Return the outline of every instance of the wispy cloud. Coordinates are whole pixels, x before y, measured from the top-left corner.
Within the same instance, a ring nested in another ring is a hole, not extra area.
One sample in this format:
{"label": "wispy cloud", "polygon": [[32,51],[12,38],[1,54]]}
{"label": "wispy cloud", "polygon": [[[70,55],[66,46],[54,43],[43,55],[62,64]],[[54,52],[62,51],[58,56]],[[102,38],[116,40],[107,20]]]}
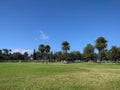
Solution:
{"label": "wispy cloud", "polygon": [[13,54],[15,52],[19,52],[23,54],[24,52],[28,52],[28,54],[32,54],[33,52],[33,50],[27,49],[23,49],[16,48],[12,49]]}
{"label": "wispy cloud", "polygon": [[40,39],[43,40],[48,40],[50,38],[42,31],[40,31]]}

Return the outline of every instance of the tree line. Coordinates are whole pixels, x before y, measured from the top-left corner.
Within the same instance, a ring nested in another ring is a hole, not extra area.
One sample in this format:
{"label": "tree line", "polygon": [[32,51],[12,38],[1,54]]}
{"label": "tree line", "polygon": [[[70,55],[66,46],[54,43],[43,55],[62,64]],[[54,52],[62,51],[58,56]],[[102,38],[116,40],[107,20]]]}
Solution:
{"label": "tree line", "polygon": [[[110,50],[106,49],[107,47],[107,43],[108,41],[103,37],[98,37],[95,41],[95,45],[89,44],[86,45],[83,50],[83,53],[82,53],[79,51],[74,51],[68,52],[70,49],[70,43],[67,41],[62,42],[61,46],[61,51],[55,52],[53,52],[49,49],[51,49],[50,45],[47,45],[41,44],[38,46],[38,50],[35,50],[34,48],[33,54],[29,55],[28,56],[28,52],[26,52],[22,54],[19,52],[14,52],[13,54],[11,49],[1,49],[0,52],[0,61],[5,61],[9,60],[13,61],[17,60],[28,61],[33,60],[31,61],[38,60],[44,62],[57,62],[55,61],[59,62],[63,60],[67,61],[68,62],[74,62],[76,60],[81,60],[85,62],[95,62],[99,61],[100,63],[104,61],[105,59],[105,61],[118,62],[120,61],[120,47],[112,46]],[[98,51],[98,53],[95,53],[95,49],[99,50]]]}
{"label": "tree line", "polygon": [[24,54],[23,54],[19,52],[14,52],[13,54],[11,49],[3,49],[1,50],[0,51],[0,61],[14,60],[20,60],[27,61],[29,58],[28,52],[24,52]]}

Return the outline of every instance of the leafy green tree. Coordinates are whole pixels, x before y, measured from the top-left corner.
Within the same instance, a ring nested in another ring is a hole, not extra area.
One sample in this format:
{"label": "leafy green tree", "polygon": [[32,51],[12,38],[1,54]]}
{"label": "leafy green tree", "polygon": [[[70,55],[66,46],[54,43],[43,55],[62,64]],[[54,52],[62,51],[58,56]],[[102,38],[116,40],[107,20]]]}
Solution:
{"label": "leafy green tree", "polygon": [[33,60],[36,60],[37,59],[36,54],[36,50],[34,48],[33,55]]}
{"label": "leafy green tree", "polygon": [[12,50],[10,49],[3,49],[2,52],[3,52],[2,55],[4,60],[6,60],[10,59],[11,53]]}
{"label": "leafy green tree", "polygon": [[45,46],[44,44],[40,44],[39,46],[39,50],[42,55],[42,59],[44,59]]}
{"label": "leafy green tree", "polygon": [[120,64],[120,47],[118,47],[118,51],[117,56],[118,58],[117,59],[119,62]]}
{"label": "leafy green tree", "polygon": [[0,50],[0,54],[2,54],[2,50]]}
{"label": "leafy green tree", "polygon": [[63,55],[61,51],[54,53],[54,60],[55,58],[58,62],[59,61],[63,60]]}
{"label": "leafy green tree", "polygon": [[61,57],[61,60],[66,60],[66,61],[70,60],[69,53],[63,53]]}
{"label": "leafy green tree", "polygon": [[50,46],[48,45],[40,44],[39,49],[39,50],[42,55],[42,59],[46,60],[47,56],[50,51]]}
{"label": "leafy green tree", "polygon": [[40,60],[43,59],[42,55],[38,50],[36,53],[36,60]]}
{"label": "leafy green tree", "polygon": [[65,42],[62,42],[62,49],[64,53],[67,53],[68,50],[70,50],[70,46],[68,42],[67,41],[63,41]]}
{"label": "leafy green tree", "polygon": [[14,52],[12,55],[13,60],[23,60],[23,55],[19,52]]}
{"label": "leafy green tree", "polygon": [[72,60],[81,60],[81,53],[78,51],[73,51],[69,53],[69,58]]}
{"label": "leafy green tree", "polygon": [[0,50],[0,60],[2,60],[3,59],[2,50]]}
{"label": "leafy green tree", "polygon": [[9,51],[8,49],[3,49],[3,53],[6,55],[8,55]]}
{"label": "leafy green tree", "polygon": [[45,59],[48,59],[48,53],[49,53],[51,48],[49,47],[51,46],[47,45],[45,47]]}
{"label": "leafy green tree", "polygon": [[44,44],[40,44],[39,47],[40,54],[41,52],[43,54],[45,50],[45,48]]}
{"label": "leafy green tree", "polygon": [[24,60],[27,61],[29,59],[28,52],[24,52],[23,57]]}
{"label": "leafy green tree", "polygon": [[54,56],[53,52],[50,52],[48,55],[49,62],[53,62],[54,60]]}
{"label": "leafy green tree", "polygon": [[109,60],[113,60],[115,62],[120,59],[120,48],[116,47],[117,46],[112,46],[112,48],[111,49],[107,51],[107,57]]}
{"label": "leafy green tree", "polygon": [[98,37],[95,42],[97,43],[95,43],[95,47],[99,52],[98,57],[100,61],[101,64],[102,58],[102,52],[107,46],[107,40],[103,37]]}
{"label": "leafy green tree", "polygon": [[84,58],[88,61],[94,60],[94,48],[91,44],[87,44],[87,46],[85,47],[83,52]]}
{"label": "leafy green tree", "polygon": [[104,60],[108,60],[107,57],[107,51],[109,50],[105,49],[103,50],[102,51],[102,59]]}
{"label": "leafy green tree", "polygon": [[51,46],[47,45],[45,47],[45,52],[48,53],[50,52],[50,47]]}
{"label": "leafy green tree", "polygon": [[71,60],[75,60],[76,59],[75,52],[70,52],[68,55],[67,59]]}
{"label": "leafy green tree", "polygon": [[80,51],[76,51],[74,52],[75,56],[76,61],[77,60],[81,60],[81,55]]}

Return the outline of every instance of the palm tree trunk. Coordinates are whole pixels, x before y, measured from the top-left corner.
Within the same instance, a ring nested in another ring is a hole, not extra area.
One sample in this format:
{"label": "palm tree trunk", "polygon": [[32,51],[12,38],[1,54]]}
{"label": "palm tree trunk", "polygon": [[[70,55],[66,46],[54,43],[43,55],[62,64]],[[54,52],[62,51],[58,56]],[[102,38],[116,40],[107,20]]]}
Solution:
{"label": "palm tree trunk", "polygon": [[99,63],[101,64],[102,60],[102,50],[99,51],[99,56],[98,57],[100,61]]}

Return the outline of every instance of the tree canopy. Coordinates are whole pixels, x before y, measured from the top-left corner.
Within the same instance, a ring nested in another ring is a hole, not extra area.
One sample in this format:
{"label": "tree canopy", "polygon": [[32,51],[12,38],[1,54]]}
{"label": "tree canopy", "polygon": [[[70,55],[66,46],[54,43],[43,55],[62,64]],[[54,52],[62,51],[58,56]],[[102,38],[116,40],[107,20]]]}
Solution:
{"label": "tree canopy", "polygon": [[103,37],[98,37],[95,42],[95,47],[99,52],[98,56],[101,63],[102,59],[102,52],[107,46],[107,40]]}
{"label": "tree canopy", "polygon": [[68,50],[70,50],[70,46],[68,42],[67,41],[63,41],[65,42],[62,42],[62,49],[64,53],[67,53]]}
{"label": "tree canopy", "polygon": [[[58,52],[51,51],[51,49],[50,45],[41,44],[38,46],[38,50],[33,49],[33,54],[30,55],[28,52],[20,53],[22,52],[12,52],[12,50],[10,49],[5,49],[7,48],[1,49],[0,50],[0,61],[15,60],[20,60],[27,61],[31,59],[36,60],[48,60],[53,62],[54,61],[59,61],[66,60],[72,62],[74,62],[74,60],[91,61],[97,61],[97,59],[99,59],[101,63],[104,60],[108,60],[106,61],[113,60],[111,61],[116,62],[120,61],[120,47],[114,46],[111,47],[111,49],[107,49],[107,43],[108,41],[103,37],[99,37],[95,40],[95,44],[94,46],[91,44],[90,43],[85,46],[83,50],[83,53],[82,53],[79,51],[72,51],[68,52],[66,51],[70,50],[70,43],[68,41],[64,41],[61,43],[62,47],[61,46],[61,51],[56,51]],[[95,47],[98,51],[98,53],[95,53]]]}
{"label": "tree canopy", "polygon": [[94,60],[94,48],[91,44],[87,44],[87,45],[84,49],[83,53],[84,57],[87,61]]}

